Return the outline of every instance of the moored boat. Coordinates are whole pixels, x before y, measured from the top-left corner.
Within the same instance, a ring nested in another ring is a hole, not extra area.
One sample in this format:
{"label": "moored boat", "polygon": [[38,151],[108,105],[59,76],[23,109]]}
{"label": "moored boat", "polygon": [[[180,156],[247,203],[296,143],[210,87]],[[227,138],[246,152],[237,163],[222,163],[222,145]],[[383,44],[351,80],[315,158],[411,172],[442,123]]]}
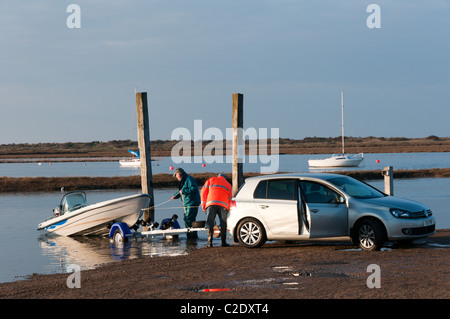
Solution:
{"label": "moored boat", "polygon": [[119,160],[120,167],[121,166],[126,167],[139,167],[140,165],[140,159],[138,158],[132,158],[134,159],[123,160]]}
{"label": "moored boat", "polygon": [[309,167],[317,168],[332,167],[356,167],[360,165],[364,158],[363,153],[349,155],[345,154],[345,149],[344,142],[345,138],[344,133],[344,109],[343,94],[343,90],[341,90],[341,119],[342,123],[341,126],[342,150],[342,154],[333,154],[331,157],[323,159],[312,159],[308,160]]}
{"label": "moored boat", "polygon": [[311,167],[355,167],[359,166],[362,161],[363,161],[364,157],[362,153],[358,154],[354,154],[350,155],[344,154],[333,154],[331,157],[323,159],[312,159],[308,160],[308,165]]}
{"label": "moored boat", "polygon": [[130,159],[126,159],[120,160],[119,161],[120,166],[127,167],[136,167],[140,166],[140,154],[139,150],[137,151],[129,150],[127,151],[133,155],[134,156]]}

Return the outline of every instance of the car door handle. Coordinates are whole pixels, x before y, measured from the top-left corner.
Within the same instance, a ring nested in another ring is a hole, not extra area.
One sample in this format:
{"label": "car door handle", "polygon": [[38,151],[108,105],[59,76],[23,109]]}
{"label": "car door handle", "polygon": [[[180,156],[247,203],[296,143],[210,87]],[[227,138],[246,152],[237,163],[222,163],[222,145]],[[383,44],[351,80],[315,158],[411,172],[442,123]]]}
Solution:
{"label": "car door handle", "polygon": [[268,205],[260,205],[260,208],[265,209],[269,207]]}
{"label": "car door handle", "polygon": [[313,213],[315,213],[319,212],[319,209],[311,209],[310,211]]}

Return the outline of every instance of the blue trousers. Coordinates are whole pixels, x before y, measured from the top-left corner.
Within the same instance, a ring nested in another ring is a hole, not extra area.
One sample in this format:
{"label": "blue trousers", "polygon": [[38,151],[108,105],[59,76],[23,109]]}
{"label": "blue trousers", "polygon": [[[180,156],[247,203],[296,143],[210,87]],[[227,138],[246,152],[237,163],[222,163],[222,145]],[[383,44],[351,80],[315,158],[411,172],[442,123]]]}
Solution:
{"label": "blue trousers", "polygon": [[196,219],[196,218],[198,211],[198,206],[193,207],[189,206],[186,206],[185,209],[184,222],[186,227],[192,227],[192,221],[193,223]]}
{"label": "blue trousers", "polygon": [[227,218],[228,210],[224,207],[216,205],[212,205],[207,207],[206,212],[206,221],[207,229],[208,227],[211,232],[214,227],[214,223],[216,215],[219,217],[220,225],[222,232],[226,234],[227,224],[226,220]]}

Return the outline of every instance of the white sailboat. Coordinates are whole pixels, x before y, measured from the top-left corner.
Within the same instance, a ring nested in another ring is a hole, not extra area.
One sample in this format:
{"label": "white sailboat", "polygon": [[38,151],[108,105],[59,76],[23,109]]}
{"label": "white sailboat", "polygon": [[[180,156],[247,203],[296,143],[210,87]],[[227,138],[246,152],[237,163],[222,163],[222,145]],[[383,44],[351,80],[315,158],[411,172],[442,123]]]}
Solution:
{"label": "white sailboat", "polygon": [[311,159],[308,161],[308,165],[315,168],[334,167],[355,167],[359,166],[362,161],[363,161],[364,157],[363,153],[349,155],[345,154],[344,137],[344,109],[343,94],[343,90],[341,90],[341,113],[342,123],[341,127],[342,131],[342,154],[333,154],[331,157],[323,159]]}
{"label": "white sailboat", "polygon": [[130,150],[127,151],[133,155],[133,158],[129,159],[125,159],[119,160],[119,162],[120,166],[127,167],[140,167],[140,155],[139,151],[140,150],[136,151],[137,152]]}

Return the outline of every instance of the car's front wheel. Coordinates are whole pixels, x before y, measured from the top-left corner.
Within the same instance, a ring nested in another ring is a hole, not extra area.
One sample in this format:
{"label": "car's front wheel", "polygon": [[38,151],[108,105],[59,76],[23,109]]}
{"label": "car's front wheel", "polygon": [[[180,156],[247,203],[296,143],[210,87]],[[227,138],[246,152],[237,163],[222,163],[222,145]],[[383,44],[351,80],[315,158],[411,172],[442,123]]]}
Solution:
{"label": "car's front wheel", "polygon": [[239,243],[248,248],[257,248],[262,246],[267,240],[266,235],[264,228],[261,223],[257,220],[253,218],[246,218],[239,223],[237,230],[237,235]]}
{"label": "car's front wheel", "polygon": [[354,243],[364,250],[380,250],[386,239],[384,227],[379,221],[371,219],[360,221],[356,227],[354,237]]}

